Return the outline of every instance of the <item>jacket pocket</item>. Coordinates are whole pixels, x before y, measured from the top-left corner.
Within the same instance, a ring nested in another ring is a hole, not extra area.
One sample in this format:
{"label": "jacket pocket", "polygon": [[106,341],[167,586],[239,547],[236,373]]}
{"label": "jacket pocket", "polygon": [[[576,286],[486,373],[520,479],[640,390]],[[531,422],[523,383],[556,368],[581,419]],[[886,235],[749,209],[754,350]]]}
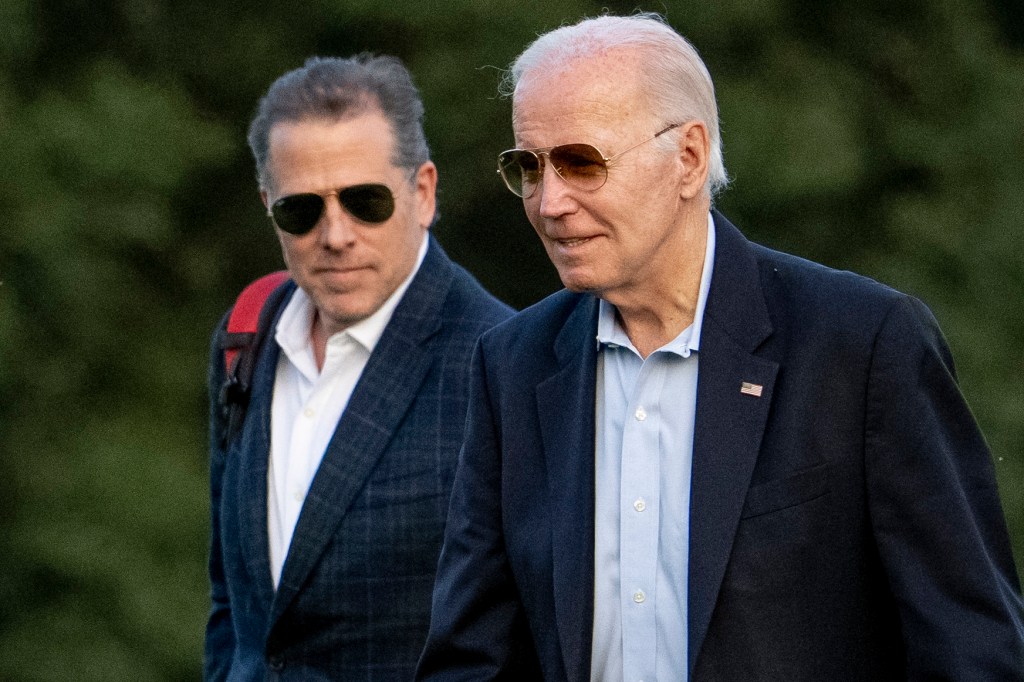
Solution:
{"label": "jacket pocket", "polygon": [[823,463],[786,477],[750,486],[741,518],[746,519],[766,514],[798,505],[820,497],[828,492],[828,463]]}

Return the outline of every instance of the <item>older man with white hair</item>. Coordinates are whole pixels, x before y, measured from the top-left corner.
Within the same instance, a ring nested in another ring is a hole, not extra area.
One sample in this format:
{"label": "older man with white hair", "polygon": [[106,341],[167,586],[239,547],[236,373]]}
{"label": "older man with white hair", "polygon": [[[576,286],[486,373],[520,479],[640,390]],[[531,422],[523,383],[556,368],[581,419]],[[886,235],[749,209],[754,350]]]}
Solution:
{"label": "older man with white hair", "polygon": [[433,601],[431,631],[417,671],[421,679],[670,680],[1024,680],[1021,597],[989,451],[958,389],[949,351],[931,313],[920,301],[864,278],[751,244],[711,203],[725,179],[712,78],[694,48],[655,15],[593,18],[543,35],[511,66],[515,147],[499,155],[499,172],[523,205],[566,288],[484,335],[475,355],[467,433],[456,477]]}

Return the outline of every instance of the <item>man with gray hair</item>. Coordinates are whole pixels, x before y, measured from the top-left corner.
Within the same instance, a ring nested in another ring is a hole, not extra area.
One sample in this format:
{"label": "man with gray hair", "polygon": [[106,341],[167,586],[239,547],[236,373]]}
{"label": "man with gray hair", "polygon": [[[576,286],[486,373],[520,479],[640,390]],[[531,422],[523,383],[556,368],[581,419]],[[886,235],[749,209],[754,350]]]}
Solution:
{"label": "man with gray hair", "polygon": [[[236,341],[223,320],[215,336],[209,370],[211,398],[211,611],[206,633],[205,678],[212,680],[398,680],[411,678],[428,626],[432,585],[467,407],[467,378],[470,355],[479,334],[512,313],[448,258],[427,230],[435,220],[437,169],[431,161],[422,128],[423,107],[407,69],[394,57],[362,55],[350,59],[316,58],[278,79],[261,101],[248,135],[258,171],[260,194],[278,238],[290,278],[271,295],[262,309],[270,331],[246,361],[252,363],[251,381],[238,380],[242,360],[227,361],[223,349]],[[240,384],[250,385],[243,419],[224,420],[222,396],[237,391]]]}
{"label": "man with gray hair", "polygon": [[655,15],[595,18],[542,35],[513,63],[509,79],[516,147],[498,155],[499,172],[518,197],[566,288],[483,335],[474,358],[469,415],[435,587],[431,631],[417,672],[423,680],[760,680],[1024,680],[1024,631],[1020,591],[988,449],[956,385],[952,361],[933,316],[921,302],[860,276],[833,270],[750,243],[711,203],[726,182],[712,81],[696,50]]}

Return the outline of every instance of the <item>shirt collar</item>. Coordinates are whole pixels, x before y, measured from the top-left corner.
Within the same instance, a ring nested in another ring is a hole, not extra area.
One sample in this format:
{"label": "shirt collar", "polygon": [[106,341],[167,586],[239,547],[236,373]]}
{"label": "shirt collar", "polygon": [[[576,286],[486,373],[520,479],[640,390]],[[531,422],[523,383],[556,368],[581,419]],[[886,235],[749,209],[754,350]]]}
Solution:
{"label": "shirt collar", "polygon": [[[302,288],[297,288],[282,314],[276,327],[275,339],[287,356],[296,364],[300,364],[299,357],[308,354],[312,359],[312,345],[310,333],[312,327],[314,308],[312,301]],[[364,319],[333,335],[328,340],[328,346],[335,345],[344,336],[350,337],[371,353],[380,339],[398,304],[420,268],[427,252],[429,243],[429,233],[426,233],[420,246],[416,262],[408,276],[373,314]]]}
{"label": "shirt collar", "polygon": [[[674,339],[663,346],[660,350],[670,351],[686,357],[699,349],[703,318],[712,277],[715,249],[715,229],[713,219],[709,211],[708,216],[706,246],[697,302],[693,322]],[[596,338],[599,350],[602,346],[615,347],[625,347],[636,351],[632,343],[618,321],[615,306],[600,298],[599,306],[597,336]]]}

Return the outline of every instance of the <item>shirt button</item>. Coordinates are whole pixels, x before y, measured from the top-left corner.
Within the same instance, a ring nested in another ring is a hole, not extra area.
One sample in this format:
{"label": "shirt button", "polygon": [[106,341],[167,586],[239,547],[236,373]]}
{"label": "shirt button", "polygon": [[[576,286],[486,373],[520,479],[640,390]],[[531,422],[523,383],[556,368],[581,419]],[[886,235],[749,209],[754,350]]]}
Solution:
{"label": "shirt button", "polygon": [[638,407],[635,413],[635,419],[638,421],[643,421],[647,418],[647,414],[642,406]]}
{"label": "shirt button", "polygon": [[635,603],[639,604],[644,602],[646,597],[644,592],[641,590],[637,590],[633,595],[633,599]]}
{"label": "shirt button", "polygon": [[638,512],[643,512],[646,508],[646,504],[643,498],[638,498],[633,504],[634,509]]}
{"label": "shirt button", "polygon": [[315,411],[311,408],[306,408],[303,413],[307,418],[311,418],[315,415]]}
{"label": "shirt button", "polygon": [[302,493],[297,491],[293,495],[293,499],[297,502],[302,502],[304,497]]}

